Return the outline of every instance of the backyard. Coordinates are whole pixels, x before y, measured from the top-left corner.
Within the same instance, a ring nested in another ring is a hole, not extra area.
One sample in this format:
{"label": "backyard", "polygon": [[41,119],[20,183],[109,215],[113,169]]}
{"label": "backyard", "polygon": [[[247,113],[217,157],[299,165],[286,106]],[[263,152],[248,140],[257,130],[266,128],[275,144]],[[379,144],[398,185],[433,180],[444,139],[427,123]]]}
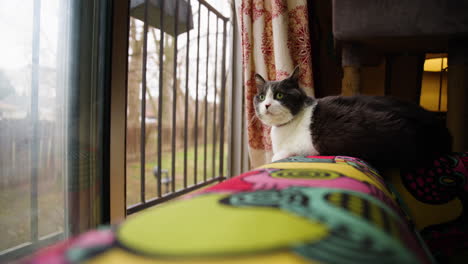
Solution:
{"label": "backyard", "polygon": [[[47,54],[40,49],[32,53],[42,61],[32,66],[30,60],[22,61],[18,67],[0,71],[0,82],[9,92],[1,98],[0,121],[9,123],[2,123],[0,142],[4,155],[0,156],[0,229],[0,257],[7,250],[34,247],[38,245],[37,232],[39,239],[71,229],[77,233],[96,226],[101,213],[102,184],[111,184],[102,180],[103,168],[107,166],[105,141],[114,132],[106,130],[101,110],[105,94],[97,78],[91,77],[94,68],[86,67],[88,71],[80,70],[80,81],[69,83],[75,70],[69,64],[74,54],[66,36],[75,31],[68,28],[70,16],[62,10],[74,1],[45,1],[42,7],[47,18],[59,13],[57,20],[43,25],[38,32],[52,36],[51,40],[36,39],[23,43],[24,47],[48,47]],[[229,54],[227,42],[228,34],[228,19],[217,15],[204,1],[190,4],[187,14],[193,24],[179,27],[176,35],[161,30],[147,21],[146,25],[133,11],[128,19],[128,49],[119,56],[127,57],[126,103],[122,105],[127,130],[119,145],[126,141],[126,192],[117,195],[126,198],[126,207],[141,203],[141,153],[144,153],[145,201],[172,192],[172,183],[177,191],[219,176],[226,176],[228,155],[226,121],[228,116],[226,98],[226,58]],[[175,178],[174,182],[163,183],[159,195],[155,168],[158,164],[161,157],[162,180]],[[77,56],[78,65],[88,65],[98,57]],[[223,171],[220,175],[220,140],[224,135]],[[83,54],[98,54],[102,51],[87,52],[102,45],[83,46]],[[231,5],[224,1],[212,1],[228,13]],[[90,30],[95,35],[88,38],[98,41],[98,30]],[[41,19],[27,23],[39,27]],[[162,133],[162,142],[158,142],[157,133]],[[61,43],[56,47],[47,42]],[[41,76],[30,80],[26,76]],[[144,148],[139,147],[143,136]],[[152,10],[150,16],[156,15]]]}
{"label": "backyard", "polygon": [[[206,144],[207,153],[206,166],[206,175],[204,167],[204,155],[205,145],[198,145],[197,169],[195,174],[195,148],[192,146],[187,149],[187,186],[194,185],[196,176],[197,183],[203,182],[205,175],[207,179],[219,176],[219,154],[215,156],[213,172],[213,144]],[[140,202],[140,160],[136,160],[127,162],[127,207]],[[145,169],[145,187],[146,189],[145,196],[146,200],[157,197],[157,181],[153,170],[157,164],[157,155],[147,157]],[[175,191],[184,188],[184,152],[183,148],[178,148],[175,154]],[[171,150],[162,152],[162,170],[167,170],[167,176],[171,178]],[[225,143],[224,150],[224,172],[227,168],[227,146]],[[164,183],[161,188],[163,194],[168,192]],[[216,146],[216,153],[219,153],[219,143]],[[166,176],[163,172],[162,179]],[[169,183],[169,192],[171,187]]]}

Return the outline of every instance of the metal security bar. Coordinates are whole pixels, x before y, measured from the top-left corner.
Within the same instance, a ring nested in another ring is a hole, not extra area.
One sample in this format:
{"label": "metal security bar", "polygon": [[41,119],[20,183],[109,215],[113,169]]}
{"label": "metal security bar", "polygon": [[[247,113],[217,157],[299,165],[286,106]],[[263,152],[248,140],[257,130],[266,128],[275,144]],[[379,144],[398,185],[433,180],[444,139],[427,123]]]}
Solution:
{"label": "metal security bar", "polygon": [[38,155],[39,151],[39,130],[38,132],[39,119],[38,115],[39,111],[38,103],[39,97],[39,62],[40,40],[40,17],[41,1],[37,0],[34,3],[33,28],[33,40],[32,63],[31,95],[31,119],[33,126],[33,132],[31,156],[31,197],[30,201],[31,205],[31,219],[30,217],[31,238],[32,242],[38,241],[38,177],[39,159]]}
{"label": "metal security bar", "polygon": [[[227,29],[228,18],[204,0],[178,0],[174,1],[132,0],[130,6],[131,25],[129,56],[127,142],[127,214],[131,214],[208,185],[222,180],[226,177],[224,149],[226,144],[225,130]],[[139,128],[131,127],[136,111],[135,102],[139,102]],[[139,90],[139,98],[135,97],[135,90]],[[137,82],[139,75],[141,71],[141,82]],[[140,147],[134,148],[138,142]]]}

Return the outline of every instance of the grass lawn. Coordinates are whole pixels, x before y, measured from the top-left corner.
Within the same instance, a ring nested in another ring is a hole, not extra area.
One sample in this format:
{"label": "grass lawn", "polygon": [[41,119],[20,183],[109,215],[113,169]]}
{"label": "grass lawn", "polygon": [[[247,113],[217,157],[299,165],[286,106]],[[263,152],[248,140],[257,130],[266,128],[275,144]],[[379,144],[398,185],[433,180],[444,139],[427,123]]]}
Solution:
{"label": "grass lawn", "polygon": [[[195,175],[197,178],[197,183],[203,182],[205,176],[204,161],[204,145],[198,146],[197,169],[195,173],[195,148],[190,146],[187,150],[187,185],[190,186],[195,183]],[[140,202],[140,161],[127,162],[127,207]],[[146,156],[145,175],[145,200],[157,197],[157,180],[153,173],[153,169],[157,164],[157,156],[155,155],[150,157]],[[183,148],[178,148],[175,153],[175,190],[179,190],[184,188],[184,152]],[[206,179],[219,176],[219,145],[216,145],[215,164],[214,174],[213,171],[213,144],[207,144],[206,167]],[[162,153],[162,170],[167,170],[168,177],[171,178],[172,163],[172,154],[170,150]],[[224,146],[224,171],[226,171],[227,165],[227,145]],[[167,191],[164,183],[161,187],[163,195]],[[166,175],[162,173],[163,179]],[[171,187],[169,184],[169,191]]]}
{"label": "grass lawn", "polygon": [[[2,237],[0,240],[0,251],[25,243],[30,241],[31,232],[30,219],[30,205],[31,199],[30,195],[31,191],[28,183],[0,190],[0,232]],[[64,230],[64,196],[61,180],[54,182],[39,182],[38,209],[38,227],[39,237],[47,235],[56,232]]]}

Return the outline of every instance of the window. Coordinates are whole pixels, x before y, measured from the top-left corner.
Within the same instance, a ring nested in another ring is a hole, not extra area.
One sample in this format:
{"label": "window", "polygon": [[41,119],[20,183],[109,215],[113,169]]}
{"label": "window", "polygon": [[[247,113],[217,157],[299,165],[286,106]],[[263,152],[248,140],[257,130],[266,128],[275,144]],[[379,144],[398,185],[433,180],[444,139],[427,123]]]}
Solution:
{"label": "window", "polygon": [[126,195],[127,213],[132,213],[203,186],[224,179],[227,169],[227,130],[226,97],[227,83],[227,62],[230,21],[219,9],[229,13],[229,1],[216,1],[218,9],[202,0],[152,1],[136,0],[130,2],[130,17],[128,63],[126,172]]}
{"label": "window", "polygon": [[0,1],[0,30],[2,34],[0,45],[0,154],[0,230],[2,234],[0,241],[0,260],[16,258],[27,254],[42,246],[94,227],[102,222],[102,186],[105,167],[103,162],[105,138],[103,134],[105,122],[105,106],[106,38],[108,1],[46,0],[22,1],[20,7],[16,1]]}

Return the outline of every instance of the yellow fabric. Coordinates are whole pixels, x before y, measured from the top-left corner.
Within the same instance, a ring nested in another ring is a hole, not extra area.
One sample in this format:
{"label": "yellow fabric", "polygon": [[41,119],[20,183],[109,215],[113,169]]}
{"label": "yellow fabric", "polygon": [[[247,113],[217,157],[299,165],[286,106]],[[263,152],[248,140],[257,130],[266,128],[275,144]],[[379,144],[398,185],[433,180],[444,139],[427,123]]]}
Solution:
{"label": "yellow fabric", "polygon": [[355,168],[346,164],[330,163],[310,163],[300,162],[296,163],[292,162],[286,163],[275,163],[269,164],[259,167],[260,168],[290,169],[321,169],[334,171],[342,174],[354,179],[371,184],[378,188],[382,191],[389,197],[394,197],[388,192],[387,188],[378,181],[373,179],[366,175],[362,172]]}
{"label": "yellow fabric", "polygon": [[152,255],[162,255],[181,256],[206,254],[210,255],[223,254],[241,254],[283,248],[299,243],[319,240],[329,233],[323,224],[273,208],[233,207],[218,202],[228,195],[222,194],[205,194],[193,198],[189,200],[177,201],[168,204],[142,213],[135,217],[131,217],[124,222],[117,232],[118,240],[125,246],[137,251]]}
{"label": "yellow fabric", "polygon": [[401,180],[399,169],[384,172],[385,177],[395,188],[400,195],[407,207],[409,215],[413,221],[417,229],[420,230],[428,226],[451,221],[457,218],[463,212],[463,206],[460,200],[457,198],[444,204],[438,205],[433,205],[421,202],[415,199],[413,195],[407,191]]}
{"label": "yellow fabric", "polygon": [[126,251],[117,248],[108,251],[84,263],[87,264],[119,264],[123,263],[132,264],[213,264],[217,263],[224,264],[320,264],[320,262],[306,260],[295,254],[287,251],[280,251],[262,255],[256,255],[244,257],[223,258],[199,259],[181,260],[183,259],[159,259],[146,257],[132,254]]}

